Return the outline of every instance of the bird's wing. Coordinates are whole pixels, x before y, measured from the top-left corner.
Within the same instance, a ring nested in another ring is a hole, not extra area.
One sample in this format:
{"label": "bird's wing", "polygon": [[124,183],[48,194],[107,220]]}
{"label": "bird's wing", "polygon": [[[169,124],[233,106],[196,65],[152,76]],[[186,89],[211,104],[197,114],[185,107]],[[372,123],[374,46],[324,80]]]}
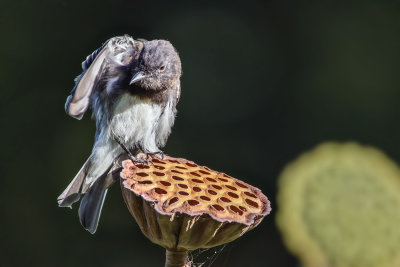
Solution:
{"label": "bird's wing", "polygon": [[108,46],[105,44],[101,47],[88,56],[86,60],[82,64],[83,71],[81,75],[77,77],[75,85],[67,99],[65,107],[67,114],[77,119],[81,119],[88,108],[89,104],[90,97],[96,86],[100,78],[103,68],[103,63],[109,52]]}
{"label": "bird's wing", "polygon": [[123,36],[119,37],[115,37],[110,39],[86,58],[86,60],[82,62],[82,66],[83,72],[76,79],[76,83],[66,101],[65,108],[67,114],[77,119],[81,119],[88,108],[91,94],[94,92],[99,83],[106,74],[106,65],[110,63],[110,60],[117,65],[127,63],[131,60],[134,46],[136,45],[134,40],[128,36]]}

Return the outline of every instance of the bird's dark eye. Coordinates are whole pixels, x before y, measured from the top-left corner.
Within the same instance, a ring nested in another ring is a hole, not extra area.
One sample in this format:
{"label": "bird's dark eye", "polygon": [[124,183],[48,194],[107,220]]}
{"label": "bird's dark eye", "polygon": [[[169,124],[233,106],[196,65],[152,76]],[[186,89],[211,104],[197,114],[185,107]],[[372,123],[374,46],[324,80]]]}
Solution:
{"label": "bird's dark eye", "polygon": [[164,71],[166,67],[165,66],[161,66],[159,69],[160,71]]}

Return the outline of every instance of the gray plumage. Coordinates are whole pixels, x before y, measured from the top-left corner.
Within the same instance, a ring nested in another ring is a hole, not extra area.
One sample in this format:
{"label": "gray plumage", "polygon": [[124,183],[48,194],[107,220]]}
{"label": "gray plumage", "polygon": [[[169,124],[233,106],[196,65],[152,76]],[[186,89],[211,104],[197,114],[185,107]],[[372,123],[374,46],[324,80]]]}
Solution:
{"label": "gray plumage", "polygon": [[114,161],[124,152],[116,140],[122,143],[135,154],[139,152],[150,153],[158,153],[165,144],[173,126],[176,112],[176,105],[180,96],[181,63],[178,55],[174,48],[168,41],[160,40],[147,41],[143,40],[135,40],[126,35],[112,38],[91,54],[82,64],[83,73],[76,78],[76,84],[66,102],[65,107],[67,113],[74,118],[81,119],[90,105],[92,109],[92,115],[96,122],[96,131],[95,140],[91,155],[84,165],[70,184],[58,198],[59,207],[69,207],[80,199],[81,195],[86,194],[81,202],[79,210],[80,221],[85,228],[92,233],[96,231],[99,218],[108,187],[114,182],[113,178],[110,174]]}

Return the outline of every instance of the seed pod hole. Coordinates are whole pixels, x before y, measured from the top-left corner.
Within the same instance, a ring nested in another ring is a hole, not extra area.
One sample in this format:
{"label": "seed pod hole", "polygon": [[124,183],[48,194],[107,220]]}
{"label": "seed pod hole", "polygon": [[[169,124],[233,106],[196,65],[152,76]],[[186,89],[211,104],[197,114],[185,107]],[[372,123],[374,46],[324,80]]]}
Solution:
{"label": "seed pod hole", "polygon": [[165,168],[165,167],[157,165],[154,165],[155,168],[160,170],[164,170]]}
{"label": "seed pod hole", "polygon": [[216,192],[212,190],[207,190],[208,193],[212,195],[217,195],[217,192]]}
{"label": "seed pod hole", "polygon": [[222,187],[218,185],[214,185],[213,183],[212,187],[218,190],[221,190],[222,188]]}
{"label": "seed pod hole", "polygon": [[172,163],[180,163],[176,160],[169,159],[168,161]]}
{"label": "seed pod hole", "polygon": [[248,211],[247,210],[245,207],[239,206],[239,209],[243,211],[244,212]]}
{"label": "seed pod hole", "polygon": [[159,181],[159,183],[165,186],[171,186],[171,183],[167,181]]}
{"label": "seed pod hole", "polygon": [[152,184],[152,181],[146,180],[142,181],[138,181],[139,184]]}
{"label": "seed pod hole", "polygon": [[182,196],[187,196],[190,194],[184,191],[179,191],[178,194]]}
{"label": "seed pod hole", "polygon": [[197,187],[193,187],[193,191],[197,192],[201,192],[203,190],[201,188]]}
{"label": "seed pod hole", "polygon": [[178,184],[176,185],[180,188],[186,189],[189,187],[185,184]]}
{"label": "seed pod hole", "polygon": [[186,165],[190,167],[197,167],[198,165],[193,163],[187,162]]}
{"label": "seed pod hole", "polygon": [[257,200],[257,196],[249,192],[244,192],[244,195],[245,193],[248,197],[249,196],[253,198],[256,198]]}
{"label": "seed pod hole", "polygon": [[140,169],[148,169],[151,168],[147,165],[137,165],[136,167]]}
{"label": "seed pod hole", "polygon": [[225,209],[221,206],[217,204],[214,204],[210,206],[211,208],[216,210],[220,212],[224,211]]}
{"label": "seed pod hole", "polygon": [[176,166],[176,168],[183,169],[187,170],[186,169],[188,168],[181,166]]}
{"label": "seed pod hole", "polygon": [[202,170],[199,170],[199,172],[203,174],[210,175],[210,173],[206,171]]}
{"label": "seed pod hole", "polygon": [[208,177],[205,178],[205,179],[211,182],[216,183],[217,181],[215,179]]}
{"label": "seed pod hole", "polygon": [[224,185],[229,189],[230,189],[234,191],[238,191],[237,190],[235,187],[228,185]]}
{"label": "seed pod hole", "polygon": [[154,158],[152,160],[153,163],[166,164],[166,163],[158,159]]}
{"label": "seed pod hole", "polygon": [[210,201],[211,199],[209,197],[205,196],[200,196],[200,200],[201,199],[205,201]]}
{"label": "seed pod hole", "polygon": [[198,177],[200,177],[202,176],[197,173],[195,172],[190,172],[190,174]]}
{"label": "seed pod hole", "polygon": [[200,202],[196,200],[194,200],[190,199],[192,200],[187,200],[187,203],[191,206],[195,206],[200,204]]}
{"label": "seed pod hole", "polygon": [[171,170],[171,172],[172,172],[180,174],[185,174],[181,172],[176,170]]}
{"label": "seed pod hole", "polygon": [[190,180],[196,183],[205,183],[201,180],[197,179],[192,179]]}
{"label": "seed pod hole", "polygon": [[165,174],[161,172],[153,171],[153,175],[154,174],[158,176],[165,176]]}
{"label": "seed pod hole", "polygon": [[233,198],[237,198],[236,199],[240,197],[236,194],[232,192],[228,192],[227,194],[231,197]]}
{"label": "seed pod hole", "polygon": [[141,177],[146,177],[150,175],[148,174],[143,172],[139,172],[135,174]]}
{"label": "seed pod hole", "polygon": [[249,188],[247,186],[239,182],[235,182],[237,185],[243,188]]}
{"label": "seed pod hole", "polygon": [[221,181],[224,182],[228,182],[228,180],[223,178],[217,178]]}
{"label": "seed pod hole", "polygon": [[177,202],[179,199],[178,197],[174,197],[172,198],[168,201],[168,205],[171,205]]}
{"label": "seed pod hole", "polygon": [[177,181],[184,181],[184,179],[178,176],[172,176],[171,178]]}
{"label": "seed pod hole", "polygon": [[167,194],[167,191],[163,189],[159,188],[155,188],[154,191],[158,194]]}
{"label": "seed pod hole", "polygon": [[233,205],[230,205],[229,208],[231,211],[235,213],[240,215],[241,216],[243,215],[243,211],[240,210],[240,209]]}
{"label": "seed pod hole", "polygon": [[220,200],[227,203],[231,202],[232,201],[227,198],[225,197],[220,197]]}
{"label": "seed pod hole", "polygon": [[251,206],[255,208],[258,208],[258,204],[255,202],[249,199],[245,199],[245,202]]}

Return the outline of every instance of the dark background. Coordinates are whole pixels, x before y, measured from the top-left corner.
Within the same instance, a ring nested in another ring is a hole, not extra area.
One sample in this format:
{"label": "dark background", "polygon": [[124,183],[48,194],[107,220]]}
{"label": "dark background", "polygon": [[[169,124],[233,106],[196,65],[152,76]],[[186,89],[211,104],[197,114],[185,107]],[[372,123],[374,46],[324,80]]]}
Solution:
{"label": "dark background", "polygon": [[79,169],[90,153],[94,134],[94,123],[87,114],[82,121],[73,120],[64,113],[64,102],[72,87],[74,77],[79,74],[81,61],[108,38],[126,33],[138,38],[170,40],[179,52],[183,63],[182,94],[177,120],[165,151],[170,155],[184,157],[232,175],[260,188],[271,199],[273,211],[257,228],[226,247],[212,266],[295,266],[297,262],[284,247],[274,222],[276,187],[277,178],[284,165],[304,151],[325,140],[353,140],[380,148],[400,163],[400,92],[399,87],[400,1],[323,2],[317,1],[241,1],[192,3],[176,1],[92,1],[70,0],[21,1],[3,0],[0,4],[0,123],[1,127],[0,228],[0,266],[163,266],[164,250],[145,239],[126,209],[117,185],[109,191],[97,233],[92,236],[79,225],[76,204],[73,210],[57,207],[56,199]]}

